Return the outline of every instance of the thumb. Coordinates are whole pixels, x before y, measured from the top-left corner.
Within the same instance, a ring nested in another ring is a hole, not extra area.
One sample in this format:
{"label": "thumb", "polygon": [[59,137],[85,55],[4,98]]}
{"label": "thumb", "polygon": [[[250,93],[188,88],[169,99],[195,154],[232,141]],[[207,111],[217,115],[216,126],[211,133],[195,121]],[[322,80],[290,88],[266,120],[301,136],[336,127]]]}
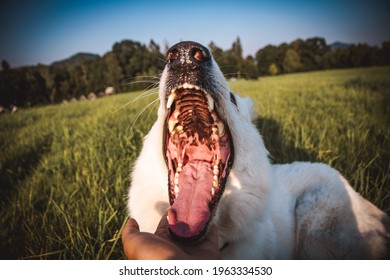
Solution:
{"label": "thumb", "polygon": [[139,233],[140,231],[139,226],[136,220],[132,218],[130,218],[127,222],[122,231],[122,243],[124,244],[127,239],[133,234]]}

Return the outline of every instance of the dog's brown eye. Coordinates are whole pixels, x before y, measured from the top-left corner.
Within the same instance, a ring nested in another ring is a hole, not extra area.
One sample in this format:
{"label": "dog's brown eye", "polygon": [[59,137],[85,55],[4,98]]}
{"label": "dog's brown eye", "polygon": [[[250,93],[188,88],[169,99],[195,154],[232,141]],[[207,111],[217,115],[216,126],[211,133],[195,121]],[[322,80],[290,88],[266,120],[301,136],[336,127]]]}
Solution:
{"label": "dog's brown eye", "polygon": [[174,51],[169,52],[166,59],[167,61],[167,62],[171,63],[178,59],[179,54],[177,50],[172,50]]}

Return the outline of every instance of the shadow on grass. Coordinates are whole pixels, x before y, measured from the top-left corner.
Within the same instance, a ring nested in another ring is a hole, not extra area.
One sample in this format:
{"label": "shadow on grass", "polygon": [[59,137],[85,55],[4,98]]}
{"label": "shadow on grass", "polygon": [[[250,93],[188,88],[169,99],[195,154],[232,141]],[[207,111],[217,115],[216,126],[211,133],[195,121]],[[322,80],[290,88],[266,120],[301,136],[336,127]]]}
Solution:
{"label": "shadow on grass", "polygon": [[[13,157],[6,160],[0,170],[0,209],[2,225],[2,229],[0,231],[0,259],[14,259],[20,257],[16,255],[18,250],[24,247],[24,240],[22,240],[20,232],[22,229],[23,222],[21,214],[13,217],[11,202],[15,201],[15,197],[22,186],[24,181],[27,180],[38,166],[41,160],[45,155],[47,153],[52,142],[52,138],[49,134],[36,141],[35,145],[26,147],[18,151]],[[42,204],[39,208],[44,208]],[[18,209],[18,211],[23,211],[23,209]],[[11,220],[13,225],[9,224]]]}
{"label": "shadow on grass", "polygon": [[17,185],[28,177],[34,170],[39,164],[41,159],[46,153],[51,145],[52,139],[53,138],[48,135],[38,140],[33,146],[29,146],[22,150],[21,150],[11,158],[7,159],[1,168],[0,177],[0,204],[2,208],[6,208],[8,204],[13,192],[17,191]]}
{"label": "shadow on grass", "polygon": [[274,119],[261,117],[259,116],[253,121],[262,136],[266,147],[270,154],[270,158],[272,162],[276,164],[283,163],[290,163],[296,161],[308,161],[312,162],[317,161],[317,157],[315,153],[306,150],[295,146],[294,143],[286,141],[283,136],[281,131],[281,127],[279,123]]}

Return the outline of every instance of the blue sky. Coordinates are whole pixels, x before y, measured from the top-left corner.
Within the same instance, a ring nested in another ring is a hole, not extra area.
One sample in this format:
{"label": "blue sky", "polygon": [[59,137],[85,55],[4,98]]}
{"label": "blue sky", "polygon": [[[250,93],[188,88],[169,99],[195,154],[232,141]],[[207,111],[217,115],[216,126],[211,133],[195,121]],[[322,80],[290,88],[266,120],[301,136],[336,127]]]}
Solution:
{"label": "blue sky", "polygon": [[386,40],[390,40],[390,4],[380,0],[363,1],[359,0],[317,0],[279,1],[275,0],[205,1],[201,0],[185,1],[134,1],[114,0],[110,1],[96,0],[2,0],[0,6],[0,60],[6,59],[13,68],[23,65],[48,64],[54,61],[66,58],[78,52],[96,53],[101,55],[110,50],[113,44],[124,39],[129,39],[147,43],[153,38],[161,47],[166,43],[171,45],[181,40],[194,40],[206,45],[213,41],[224,50],[230,48],[233,41],[239,36],[244,50],[244,55],[254,55],[256,51],[268,44],[278,45],[283,42],[290,42],[298,38],[305,39],[315,36],[324,37],[328,43],[339,41],[350,43],[366,43],[377,46]]}

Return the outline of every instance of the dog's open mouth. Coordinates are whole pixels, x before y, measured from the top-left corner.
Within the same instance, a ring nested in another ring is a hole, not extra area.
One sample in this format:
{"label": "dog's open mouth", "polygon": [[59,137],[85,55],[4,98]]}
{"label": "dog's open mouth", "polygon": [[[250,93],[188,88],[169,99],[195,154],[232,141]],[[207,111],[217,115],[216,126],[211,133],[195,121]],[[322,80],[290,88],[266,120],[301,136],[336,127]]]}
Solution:
{"label": "dog's open mouth", "polygon": [[168,114],[164,130],[164,153],[169,172],[168,180],[169,196],[171,207],[168,213],[169,228],[174,237],[189,241],[201,239],[206,232],[213,212],[223,193],[227,177],[233,162],[233,147],[230,134],[227,125],[218,113],[211,95],[199,87],[185,83],[172,90],[167,101]]}

